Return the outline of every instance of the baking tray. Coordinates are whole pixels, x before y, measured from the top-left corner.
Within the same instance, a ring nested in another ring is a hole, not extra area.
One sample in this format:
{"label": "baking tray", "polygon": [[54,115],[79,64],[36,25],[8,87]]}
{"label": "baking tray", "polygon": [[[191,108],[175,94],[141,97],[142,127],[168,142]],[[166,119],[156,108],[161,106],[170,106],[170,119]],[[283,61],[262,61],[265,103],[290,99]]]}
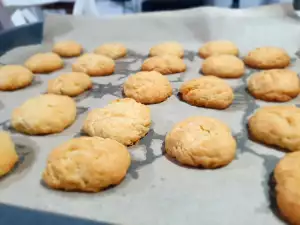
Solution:
{"label": "baking tray", "polygon": [[[0,224],[6,225],[25,224],[38,225],[42,224],[47,225],[51,225],[55,224],[60,225],[64,224],[81,225],[106,225],[110,223],[104,223],[81,219],[79,218],[62,215],[55,213],[51,213],[43,211],[33,210],[27,208],[9,205],[0,203]],[[37,44],[41,43],[43,35],[43,22],[38,22],[40,23],[36,23],[1,31],[0,34],[0,56],[11,49],[16,47]],[[20,187],[20,192],[25,194],[25,190]],[[18,151],[19,154],[23,157],[25,156]],[[19,148],[16,150],[20,150],[20,146],[16,146]],[[1,178],[0,182],[3,182]]]}
{"label": "baking tray", "polygon": [[[46,75],[37,75],[33,84],[25,89],[9,93],[0,93],[0,129],[11,132],[21,158],[20,162],[14,171],[0,181],[0,203],[27,208],[32,210],[54,213],[96,221],[123,224],[154,224],[158,225],[173,224],[224,224],[237,225],[268,224],[277,225],[284,224],[278,217],[274,203],[273,185],[269,182],[273,169],[284,153],[249,140],[246,126],[248,117],[259,107],[271,104],[253,99],[245,90],[247,79],[254,71],[248,68],[244,76],[240,79],[227,80],[235,92],[235,100],[231,107],[222,111],[191,106],[179,99],[177,95],[179,86],[185,81],[199,76],[202,60],[197,55],[197,48],[208,41],[218,39],[230,39],[239,46],[242,56],[255,47],[270,45],[284,47],[292,57],[291,69],[299,71],[300,67],[298,56],[300,33],[299,19],[295,14],[291,4],[286,4],[252,9],[236,10],[213,8],[199,8],[174,12],[148,14],[127,16],[120,18],[101,20],[90,18],[51,15],[47,17],[44,26],[44,35],[41,44],[13,49],[0,58],[0,62],[5,64],[16,63],[21,64],[34,53],[50,51],[54,42],[64,39],[74,39],[82,43],[88,52],[104,42],[121,41],[131,50],[127,57],[116,62],[116,71],[114,75],[105,77],[93,77],[93,89],[76,98],[78,113],[76,122],[62,133],[45,136],[28,136],[20,134],[11,129],[9,119],[12,110],[29,98],[45,92],[48,80],[63,72],[70,71],[73,59],[66,60],[66,67],[61,71]],[[132,158],[132,164],[125,179],[120,185],[96,194],[92,194],[56,191],[48,189],[41,181],[41,174],[45,166],[47,157],[51,150],[63,142],[81,135],[80,129],[89,110],[104,106],[113,100],[122,96],[122,85],[129,75],[140,70],[141,63],[146,58],[150,47],[158,43],[170,40],[180,41],[185,48],[185,61],[188,68],[186,72],[168,76],[174,89],[174,94],[166,101],[160,104],[150,105],[153,123],[149,132],[138,144],[129,148]],[[222,120],[230,126],[238,144],[236,159],[226,167],[215,170],[194,169],[183,167],[171,161],[164,155],[163,144],[165,135],[177,122],[194,115],[210,116]],[[299,104],[299,97],[285,104]]]}

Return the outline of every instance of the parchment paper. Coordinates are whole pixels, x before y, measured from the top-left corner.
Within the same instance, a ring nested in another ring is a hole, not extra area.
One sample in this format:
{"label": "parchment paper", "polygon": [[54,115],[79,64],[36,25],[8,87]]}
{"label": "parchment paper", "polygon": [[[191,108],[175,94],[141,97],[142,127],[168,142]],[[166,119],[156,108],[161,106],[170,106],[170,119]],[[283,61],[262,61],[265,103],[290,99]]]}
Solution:
{"label": "parchment paper", "polygon": [[[117,69],[114,75],[106,77],[93,77],[94,86],[92,90],[77,97],[78,116],[76,122],[62,133],[48,136],[28,136],[16,133],[10,126],[9,118],[13,109],[29,98],[45,92],[48,80],[64,72],[70,71],[73,59],[65,60],[67,66],[61,71],[47,75],[37,75],[32,86],[15,92],[0,92],[0,129],[11,131],[18,150],[22,160],[13,172],[0,180],[0,202],[100,221],[131,225],[202,224],[226,224],[230,225],[253,224],[283,224],[276,213],[276,207],[274,203],[273,188],[270,178],[275,165],[284,153],[249,140],[246,127],[247,119],[259,106],[270,104],[255,100],[245,91],[246,80],[254,70],[247,69],[246,74],[240,79],[227,80],[234,89],[235,97],[233,105],[223,111],[194,107],[180,100],[177,96],[178,88],[182,82],[199,76],[202,61],[197,55],[197,49],[208,40],[225,39],[233,41],[239,46],[242,58],[252,48],[263,46],[279,46],[287,50],[292,58],[292,68],[299,72],[300,66],[297,54],[300,44],[300,31],[299,20],[294,14],[290,5],[278,5],[245,10],[233,10],[213,8],[200,8],[170,13],[159,13],[122,17],[108,20],[63,16],[48,16],[46,20],[44,43],[40,45],[17,48],[9,52],[0,59],[1,63],[22,63],[34,53],[49,51],[56,40],[73,39],[82,43],[87,51],[91,51],[99,45],[106,42],[119,41],[125,44],[130,50],[129,57],[117,61]],[[153,123],[150,132],[136,145],[129,148],[133,158],[131,167],[126,178],[120,185],[97,194],[71,193],[50,190],[41,183],[41,174],[45,166],[47,155],[55,147],[73,137],[81,135],[80,130],[88,111],[92,109],[104,106],[112,100],[121,97],[122,85],[128,75],[139,71],[142,62],[147,56],[149,48],[153,45],[167,40],[175,40],[181,42],[186,50],[184,59],[188,68],[185,73],[168,76],[174,88],[174,95],[161,104],[150,105]],[[236,159],[228,166],[217,170],[193,169],[180,166],[166,158],[163,153],[163,143],[165,135],[175,123],[194,115],[212,116],[229,124],[238,143]],[[298,98],[285,104],[295,104],[300,102]]]}

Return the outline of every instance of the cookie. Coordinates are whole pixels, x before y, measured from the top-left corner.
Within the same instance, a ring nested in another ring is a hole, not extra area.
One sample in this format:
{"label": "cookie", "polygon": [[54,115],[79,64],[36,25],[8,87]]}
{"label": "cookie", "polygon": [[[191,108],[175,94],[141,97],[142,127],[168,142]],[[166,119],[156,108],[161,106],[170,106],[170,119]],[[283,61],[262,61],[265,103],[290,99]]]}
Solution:
{"label": "cookie", "polygon": [[94,50],[94,53],[107,56],[108,57],[114,59],[118,59],[126,56],[127,54],[127,49],[123,44],[119,43],[106,43],[108,44],[104,44],[98,47]]}
{"label": "cookie", "polygon": [[155,71],[149,72],[139,72],[135,74],[130,76],[124,84],[124,93],[127,97],[135,99],[138,102],[145,104],[150,104],[159,103],[165,101],[168,97],[172,95],[172,87],[168,79],[160,73]]}
{"label": "cookie", "polygon": [[186,66],[183,60],[177,57],[177,56],[168,55],[165,55],[161,56],[155,56],[147,59],[143,62],[142,67],[141,69],[144,71],[156,71],[161,73],[162,74],[171,74],[183,72],[186,70]]}
{"label": "cookie", "polygon": [[239,52],[239,50],[237,46],[233,43],[230,41],[222,40],[219,40],[215,41],[211,41],[204,44],[198,51],[200,57],[205,58],[206,58],[213,55],[231,55],[238,56]]}
{"label": "cookie", "polygon": [[33,135],[42,135],[54,133],[58,133],[62,131],[69,126],[75,121],[76,113],[76,106],[75,101],[71,98],[67,96],[58,95],[50,94],[45,94],[30,99],[26,101],[20,106],[13,111],[11,120],[11,124],[13,128],[22,133]]}
{"label": "cookie", "polygon": [[78,72],[72,72],[70,73],[63,74],[53,79],[48,81],[48,87],[47,92],[50,93],[60,95],[67,95],[72,97],[75,96],[79,95],[92,87],[92,81],[91,79],[87,74]]}
{"label": "cookie", "polygon": [[50,73],[54,71],[58,70],[64,67],[64,63],[60,56],[55,53],[49,52],[51,53],[39,53],[32,56],[25,62],[25,65],[28,69],[34,73]]}
{"label": "cookie", "polygon": [[78,58],[74,64],[73,62],[72,68],[74,72],[82,72],[87,74],[91,76],[103,76],[110,75],[114,72],[115,68],[115,62],[110,58],[106,56],[96,54],[92,53],[86,53]]}
{"label": "cookie", "polygon": [[31,71],[26,68],[22,66],[16,65],[7,65],[0,68],[0,90],[3,91],[10,91],[20,89],[30,85],[32,83],[33,79],[33,75]]}
{"label": "cookie", "polygon": [[219,78],[214,76],[202,76],[202,77],[190,80],[182,84],[179,91],[180,91],[183,100],[187,102],[192,105],[203,107],[218,109],[224,109],[228,107],[232,104],[234,97],[233,90],[226,82]]}
{"label": "cookie", "polygon": [[245,67],[243,61],[241,60],[237,57],[233,55],[214,55],[207,58],[203,61],[202,68],[202,73],[205,75],[211,75],[216,76],[222,78],[238,78],[242,76],[245,72]]}
{"label": "cookie", "polygon": [[151,121],[150,110],[148,107],[140,103],[138,103],[133,99],[127,98],[116,100],[106,106],[102,108],[95,109],[90,111],[84,123],[83,130],[86,133],[90,136],[96,136],[100,137],[113,139],[125,145],[132,145],[134,144],[147,134],[150,128]]}
{"label": "cookie", "polygon": [[249,119],[248,124],[250,134],[254,140],[261,142],[265,144],[272,145],[283,148],[288,151],[300,151],[300,109],[292,105],[288,106],[281,106],[268,106],[260,108],[253,116]]}
{"label": "cookie", "polygon": [[248,89],[252,96],[259,99],[266,101],[285,102],[290,100],[294,98],[299,94],[300,88],[299,77],[298,79],[297,73],[287,69],[273,69],[259,72],[252,74],[248,81]]}
{"label": "cookie", "polygon": [[65,40],[67,41],[61,41],[54,44],[52,51],[55,53],[56,53],[62,57],[75,57],[81,55],[83,49],[81,45],[75,41],[69,40]]}
{"label": "cookie", "polygon": [[286,154],[284,158],[282,158],[276,166],[274,173],[276,184],[275,191],[276,189],[276,200],[281,216],[291,224],[296,225],[300,225],[300,188],[299,190],[300,184],[300,152],[294,152],[292,153]]}
{"label": "cookie", "polygon": [[15,149],[15,146],[9,134],[5,132],[1,132],[0,130],[0,144],[1,142],[0,151],[0,177],[3,176],[12,170],[17,162],[19,157],[18,156]]}
{"label": "cookie", "polygon": [[290,58],[288,54],[284,49],[276,47],[260,47],[262,48],[257,48],[249,52],[247,56],[244,59],[245,64],[252,68],[259,69],[278,69],[287,67],[290,63]]}
{"label": "cookie", "polygon": [[226,124],[216,119],[208,117],[196,116],[188,118],[174,126],[172,130],[167,135],[165,141],[165,149],[167,154],[175,159],[182,164],[194,167],[213,168],[221,167],[227,165],[235,158],[236,148],[236,142]]}
{"label": "cookie", "polygon": [[168,42],[166,42],[159,44],[156,45],[151,48],[149,54],[151,56],[158,56],[169,55],[176,56],[180,58],[183,58],[184,54],[184,49],[180,43],[172,41]]}
{"label": "cookie", "polygon": [[72,139],[62,144],[53,150],[48,157],[46,169],[43,174],[43,181],[51,188],[56,189],[60,189],[68,191],[95,192],[98,192],[112,185],[116,185],[122,182],[131,163],[131,157],[126,147],[115,140],[98,137],[81,137]]}

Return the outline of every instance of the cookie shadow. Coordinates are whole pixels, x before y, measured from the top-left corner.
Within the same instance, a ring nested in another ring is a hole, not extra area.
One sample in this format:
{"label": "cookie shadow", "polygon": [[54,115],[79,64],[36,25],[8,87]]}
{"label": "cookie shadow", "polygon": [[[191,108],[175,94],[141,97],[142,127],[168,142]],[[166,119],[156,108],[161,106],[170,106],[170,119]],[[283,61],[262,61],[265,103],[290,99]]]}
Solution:
{"label": "cookie shadow", "polygon": [[28,138],[23,136],[19,136],[17,137],[13,137],[13,141],[15,145],[15,149],[19,158],[13,169],[8,173],[2,177],[0,178],[0,182],[6,179],[11,177],[13,179],[10,179],[2,183],[0,187],[7,186],[8,186],[15,181],[19,180],[21,176],[22,177],[27,175],[26,174],[30,169],[33,165],[36,158],[37,152],[39,148],[35,142]]}
{"label": "cookie shadow", "polygon": [[183,59],[186,59],[190,61],[194,61],[194,60],[197,56],[198,55],[196,51],[185,50],[184,52],[184,56]]}
{"label": "cookie shadow", "polygon": [[282,217],[280,212],[278,206],[276,199],[276,181],[274,176],[274,172],[272,172],[269,176],[268,182],[269,192],[269,202],[270,202],[269,206],[273,214],[284,223],[285,223],[285,221],[283,217]]}
{"label": "cookie shadow", "polygon": [[43,82],[41,79],[36,76],[35,77],[33,81],[29,87],[30,88],[34,88],[41,85]]}
{"label": "cookie shadow", "polygon": [[129,173],[133,179],[138,179],[139,175],[138,170],[142,167],[146,166],[153,163],[153,162],[164,155],[160,154],[156,155],[153,147],[151,147],[153,139],[164,141],[165,135],[161,135],[157,133],[152,129],[150,129],[148,133],[138,142],[133,146],[144,146],[146,151],[145,152],[145,160],[138,160],[132,159],[131,165],[128,171],[128,175]]}
{"label": "cookie shadow", "polygon": [[88,133],[87,135],[83,130],[81,130],[73,136],[73,138],[86,137],[88,137]]}
{"label": "cookie shadow", "polygon": [[[1,123],[0,124],[0,129],[1,127],[3,131],[6,131],[10,133],[15,134],[19,133],[18,131],[14,129],[11,125],[10,120],[7,120]],[[27,135],[25,134],[24,134],[25,136]]]}
{"label": "cookie shadow", "polygon": [[79,95],[75,96],[74,99],[75,102],[79,102],[84,100],[88,98],[91,94],[92,92],[92,88],[88,90]]}

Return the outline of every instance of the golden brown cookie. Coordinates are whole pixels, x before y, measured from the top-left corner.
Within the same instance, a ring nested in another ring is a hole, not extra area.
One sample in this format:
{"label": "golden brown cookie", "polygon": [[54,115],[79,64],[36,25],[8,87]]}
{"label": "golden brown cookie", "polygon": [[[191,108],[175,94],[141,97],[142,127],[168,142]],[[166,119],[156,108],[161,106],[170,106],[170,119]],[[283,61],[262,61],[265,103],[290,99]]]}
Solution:
{"label": "golden brown cookie", "polygon": [[288,151],[300,151],[300,109],[292,105],[288,106],[281,106],[268,106],[260,108],[249,120],[248,123],[250,134],[254,139],[265,144],[277,146],[282,148]]}
{"label": "golden brown cookie", "polygon": [[284,219],[285,219],[291,224],[296,225],[300,225],[300,182],[300,152],[290,153],[285,155],[285,157],[280,160],[276,167],[274,172],[274,176],[276,181],[276,199],[279,210]]}
{"label": "golden brown cookie", "polygon": [[184,54],[184,50],[183,46],[179,43],[174,41],[169,41],[171,42],[166,42],[159,44],[156,45],[151,48],[150,51],[149,55],[152,56],[156,56],[169,55],[176,56],[180,58],[183,58]]}
{"label": "golden brown cookie", "polygon": [[288,54],[284,49],[276,47],[260,47],[262,48],[257,48],[249,52],[247,56],[244,59],[245,64],[252,68],[261,69],[274,69],[278,68],[278,69],[287,67],[290,63],[290,58]]}
{"label": "golden brown cookie", "polygon": [[76,72],[82,72],[87,74],[91,76],[103,76],[110,75],[114,72],[115,68],[115,62],[110,58],[106,56],[92,53],[86,53],[78,58],[72,66],[73,71]]}
{"label": "golden brown cookie", "polygon": [[285,102],[290,100],[294,98],[299,94],[300,88],[300,84],[299,79],[296,72],[286,69],[272,69],[274,70],[269,70],[258,72],[253,74],[248,81],[248,89],[251,94],[256,98],[266,101]]}
{"label": "golden brown cookie", "polygon": [[150,109],[146,106],[140,103],[137,103],[134,99],[128,98],[120,99],[114,101],[108,105],[102,108],[95,109],[90,111],[84,123],[83,130],[86,133],[91,136],[96,136],[113,139],[125,145],[133,145],[148,133],[151,123]]}
{"label": "golden brown cookie", "polygon": [[46,168],[43,174],[43,181],[50,187],[56,189],[60,189],[68,191],[98,192],[110,186],[119,184],[124,178],[131,163],[131,157],[126,147],[115,140],[98,137],[81,137],[72,139],[62,144],[53,150],[49,155]]}
{"label": "golden brown cookie", "polygon": [[172,88],[171,84],[167,78],[158,72],[154,71],[149,72],[139,72],[135,74],[130,76],[124,84],[124,92],[127,97],[135,99],[138,102],[145,104],[152,104],[161,102],[165,101],[168,97],[172,95]]}
{"label": "golden brown cookie", "polygon": [[0,131],[0,177],[3,176],[12,170],[17,162],[19,157],[18,156],[15,149],[15,146],[9,134],[5,132]]}
{"label": "golden brown cookie", "polygon": [[55,53],[49,52],[51,53],[39,53],[32,56],[25,62],[25,66],[34,73],[49,73],[60,69],[64,67],[64,63],[60,56]]}
{"label": "golden brown cookie", "polygon": [[165,149],[167,154],[175,159],[182,164],[195,167],[212,168],[222,167],[230,163],[235,158],[236,148],[236,142],[232,135],[228,126],[219,120],[208,117],[197,116],[188,118],[174,126],[172,130],[167,135],[165,141]]}
{"label": "golden brown cookie", "polygon": [[213,55],[223,55],[223,54],[227,55],[231,55],[238,56],[239,52],[239,50],[237,46],[233,43],[230,41],[222,40],[219,40],[215,41],[211,41],[206,43],[200,48],[198,52],[200,57],[205,58],[206,58]]}
{"label": "golden brown cookie", "polygon": [[202,77],[190,80],[182,84],[180,88],[180,92],[183,99],[185,101],[192,105],[203,107],[218,109],[224,109],[228,107],[232,104],[234,97],[233,90],[226,82],[219,78],[214,76],[202,76]]}
{"label": "golden brown cookie", "polygon": [[81,55],[83,49],[81,45],[75,41],[69,40],[65,40],[67,41],[61,41],[54,44],[52,51],[55,53],[56,53],[62,57],[75,57]]}
{"label": "golden brown cookie", "polygon": [[76,115],[76,106],[75,101],[71,98],[67,96],[50,94],[45,94],[30,99],[26,101],[19,107],[14,110],[12,114],[11,123],[14,129],[18,131],[26,134],[35,135],[41,135],[54,133],[58,133],[62,131],[69,126],[75,121]]}
{"label": "golden brown cookie", "polygon": [[30,85],[32,83],[33,79],[33,75],[31,71],[24,67],[19,65],[7,65],[0,68],[0,90],[5,91],[10,91],[20,89]]}
{"label": "golden brown cookie", "polygon": [[69,73],[63,74],[53,79],[48,81],[48,88],[47,92],[49,93],[61,95],[65,95],[72,96],[70,97],[76,96],[91,88],[92,86],[92,81],[90,77],[87,74],[78,72],[73,72]]}
{"label": "golden brown cookie", "polygon": [[102,55],[104,55],[113,59],[118,59],[126,56],[127,54],[127,49],[123,44],[119,43],[107,43],[97,47],[94,51],[94,53]]}
{"label": "golden brown cookie", "polygon": [[142,66],[142,70],[145,71],[156,71],[161,73],[162,74],[171,74],[183,72],[186,70],[186,66],[183,60],[177,57],[177,56],[168,55],[165,55],[161,56],[155,56],[147,59],[143,62]]}
{"label": "golden brown cookie", "polygon": [[222,78],[238,78],[242,76],[245,72],[245,67],[243,61],[241,60],[237,57],[233,55],[214,55],[207,58],[203,61],[202,68],[202,73],[206,75],[211,75],[216,76]]}

